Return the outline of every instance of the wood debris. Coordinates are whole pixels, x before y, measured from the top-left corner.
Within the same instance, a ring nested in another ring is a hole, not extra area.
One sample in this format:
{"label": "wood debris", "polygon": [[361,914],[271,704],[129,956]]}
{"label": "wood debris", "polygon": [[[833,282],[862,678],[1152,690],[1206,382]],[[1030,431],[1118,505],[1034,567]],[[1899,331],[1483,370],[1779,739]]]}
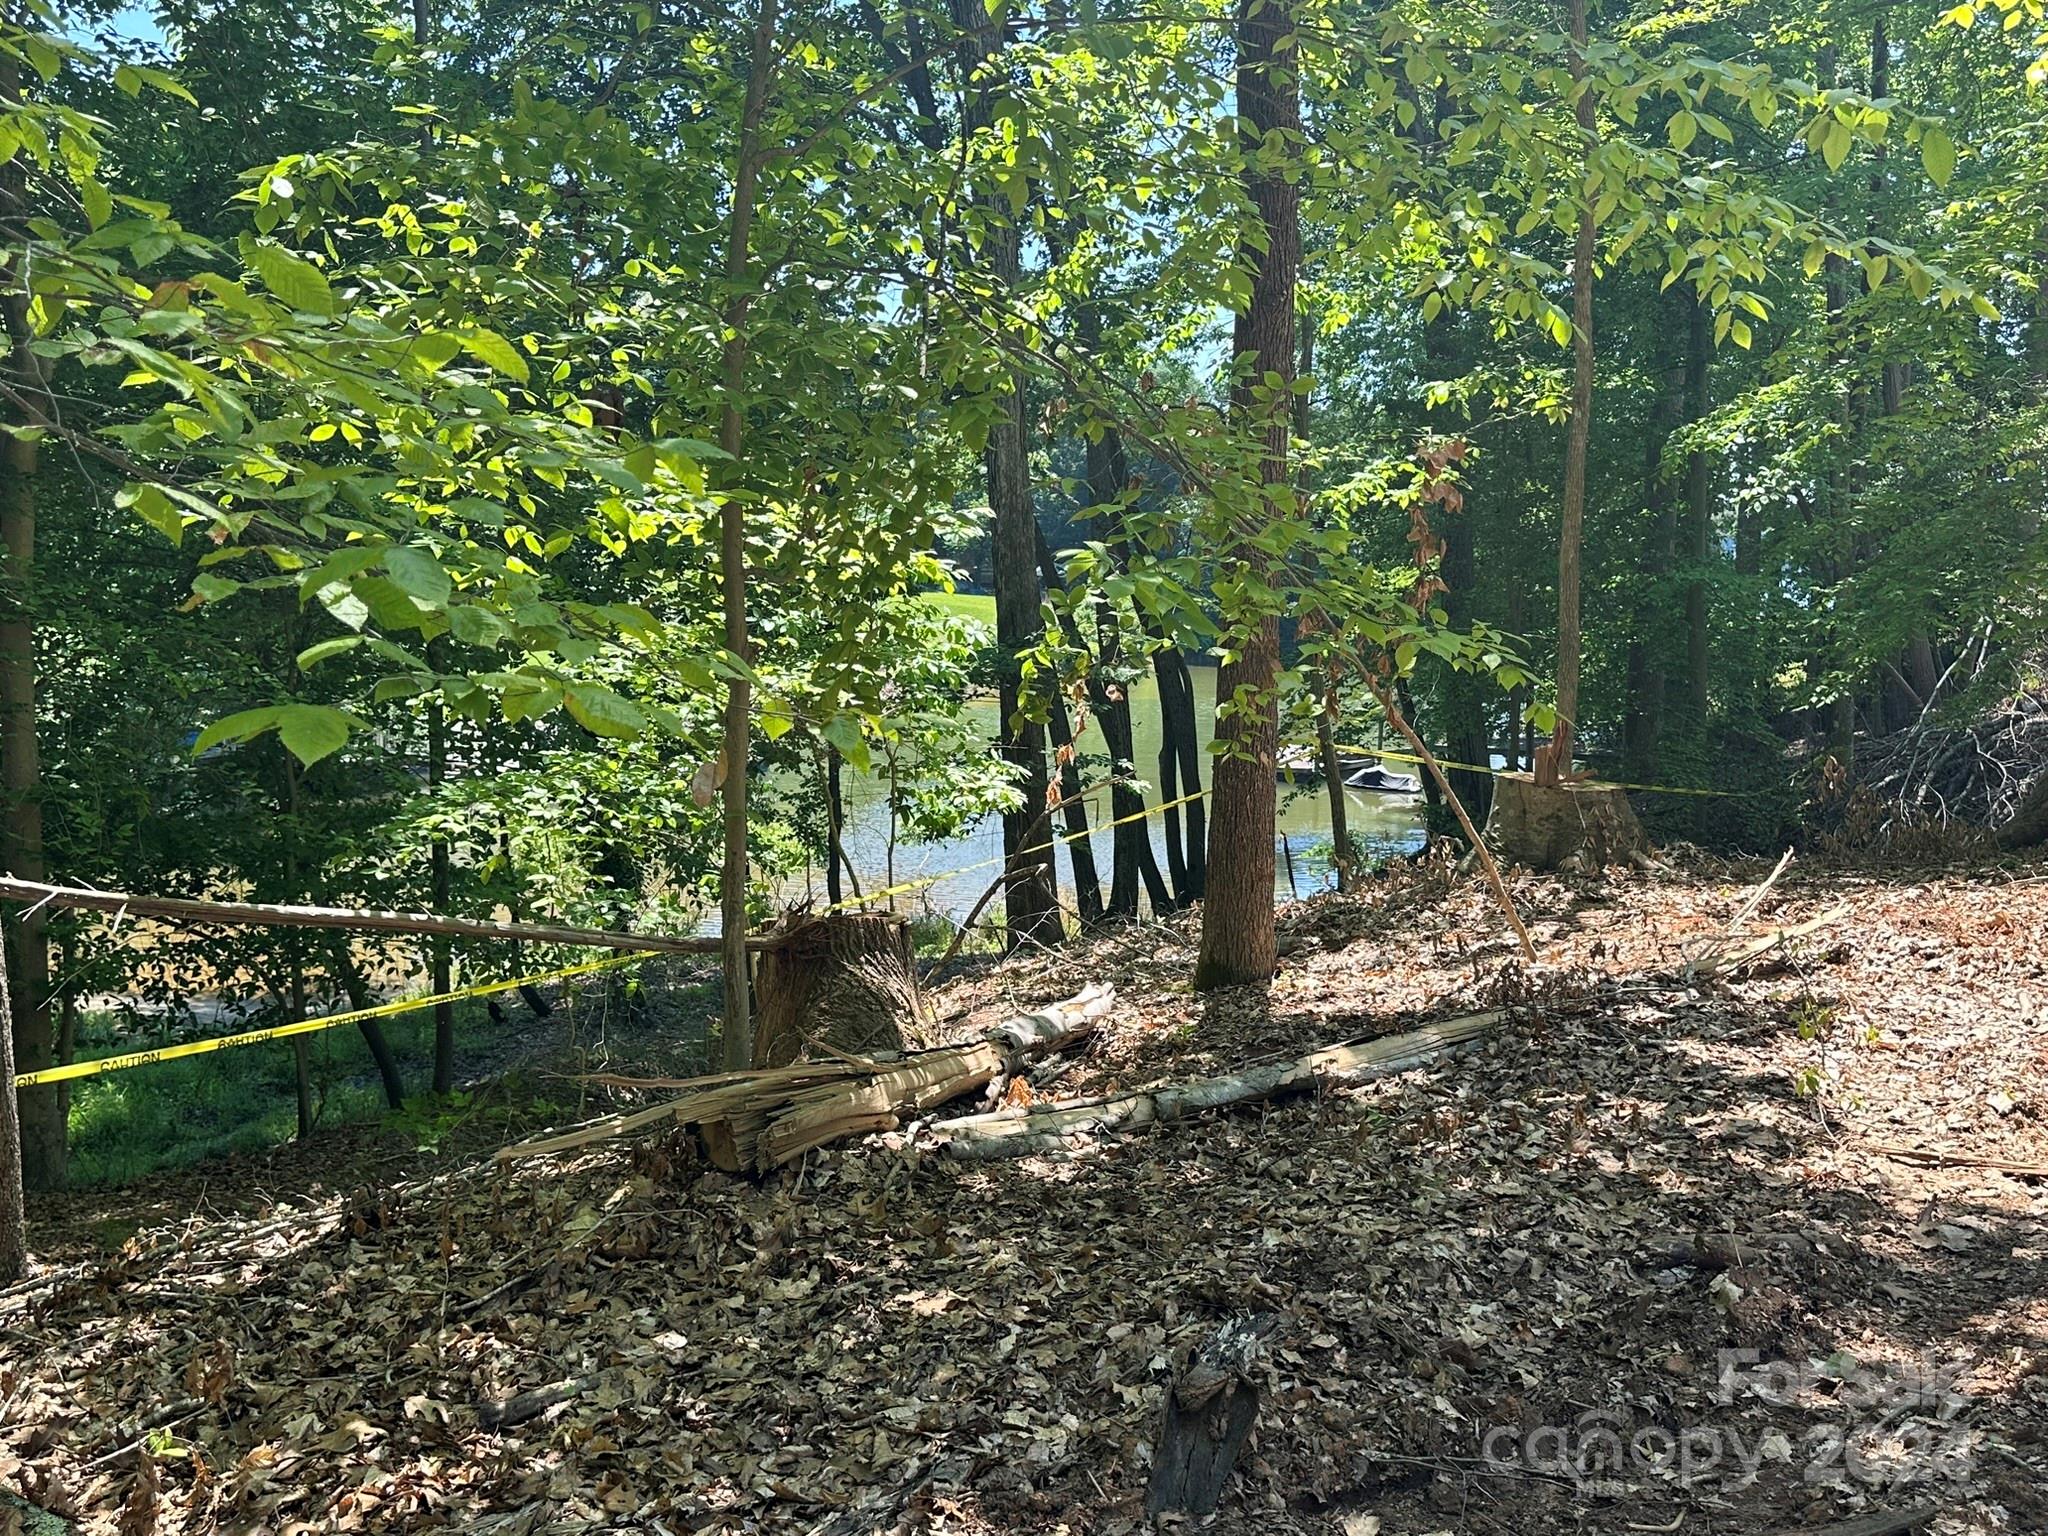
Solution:
{"label": "wood debris", "polygon": [[691,1080],[661,1080],[662,1086],[688,1089],[680,1096],[642,1110],[609,1117],[565,1133],[504,1148],[498,1155],[503,1162],[559,1154],[662,1125],[691,1128],[714,1166],[727,1171],[773,1170],[818,1147],[859,1134],[898,1128],[904,1115],[921,1113],[981,1088],[1031,1058],[1056,1051],[1087,1034],[1115,1003],[1114,987],[1093,983],[1073,997],[999,1024],[973,1043],[908,1054],[896,1060],[834,1059]]}

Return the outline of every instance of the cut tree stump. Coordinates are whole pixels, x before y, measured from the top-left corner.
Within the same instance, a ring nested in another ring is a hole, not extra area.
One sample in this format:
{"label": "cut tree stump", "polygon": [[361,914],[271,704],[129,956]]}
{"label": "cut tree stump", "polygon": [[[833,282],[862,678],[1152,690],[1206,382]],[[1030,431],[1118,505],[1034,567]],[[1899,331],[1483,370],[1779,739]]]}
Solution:
{"label": "cut tree stump", "polygon": [[1278,1322],[1271,1314],[1233,1319],[1223,1324],[1195,1352],[1166,1393],[1147,1503],[1148,1515],[1171,1511],[1205,1516],[1217,1510],[1224,1486],[1258,1415],[1258,1387],[1253,1373],[1264,1343]]}
{"label": "cut tree stump", "polygon": [[1538,785],[1529,773],[1502,773],[1496,776],[1494,799],[1484,836],[1504,859],[1538,870],[1553,870],[1573,862],[1593,868],[1630,861],[1651,851],[1649,841],[1622,788],[1591,781],[1568,781],[1549,786]]}
{"label": "cut tree stump", "polygon": [[904,918],[884,913],[838,913],[814,918],[798,912],[789,914],[770,933],[756,971],[757,1021],[752,1062],[758,1067],[771,1068],[818,1056],[902,1055],[908,1041],[918,1044],[931,1023],[918,983],[909,928]]}

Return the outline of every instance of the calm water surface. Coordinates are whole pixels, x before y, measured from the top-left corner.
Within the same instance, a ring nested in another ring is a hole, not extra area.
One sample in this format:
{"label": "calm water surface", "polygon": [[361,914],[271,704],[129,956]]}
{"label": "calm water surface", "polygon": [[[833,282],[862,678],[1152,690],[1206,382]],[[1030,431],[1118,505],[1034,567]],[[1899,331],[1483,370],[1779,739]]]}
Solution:
{"label": "calm water surface", "polygon": [[[890,880],[889,819],[883,778],[847,773],[843,788],[846,805],[845,847],[865,891],[987,861],[985,866],[950,875],[897,901],[899,910],[936,912],[962,918],[996,876],[1002,853],[1000,817],[990,815],[969,827],[958,837],[937,843],[897,844]],[[1285,852],[1276,859],[1276,893],[1290,895],[1289,855],[1293,863],[1292,891],[1304,896],[1333,885],[1327,792],[1321,787],[1281,783],[1278,826],[1285,839]],[[1414,851],[1423,844],[1423,797],[1347,791],[1349,829],[1377,859]],[[1131,689],[1137,772],[1150,782],[1156,774],[1160,734],[1156,685],[1149,677]],[[1109,817],[1107,788],[1090,797],[1091,844],[1105,896],[1112,871],[1113,832],[1099,825]],[[1198,740],[1206,745],[1213,730],[1215,668],[1191,667],[1197,706]],[[797,875],[785,888],[785,898],[825,900],[822,866]],[[1058,860],[1063,900],[1071,904],[1072,846],[1064,845]],[[1166,873],[1162,817],[1147,819],[1162,876]],[[997,706],[989,699],[971,706],[993,732]],[[1084,754],[1102,744],[1093,724],[1081,743]],[[1148,806],[1159,803],[1156,785],[1145,792]],[[1202,781],[1209,788],[1212,766],[1205,758]]]}

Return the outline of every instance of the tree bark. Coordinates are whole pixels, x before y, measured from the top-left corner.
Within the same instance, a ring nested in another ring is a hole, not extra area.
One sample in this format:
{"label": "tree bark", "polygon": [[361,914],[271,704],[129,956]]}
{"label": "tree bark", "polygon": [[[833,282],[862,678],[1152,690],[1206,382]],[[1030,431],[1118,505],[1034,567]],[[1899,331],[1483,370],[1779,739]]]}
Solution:
{"label": "tree bark", "polygon": [[844,805],[842,789],[842,759],[837,747],[828,744],[825,751],[824,792],[827,821],[826,880],[828,905],[836,907],[843,901],[841,867],[844,858],[843,845]]}
{"label": "tree bark", "polygon": [[[10,1090],[17,1070],[11,1029],[0,1029],[0,1286],[19,1280],[27,1258],[21,1127],[16,1092]],[[0,1012],[11,1016],[11,1005],[6,966],[0,964]]]}
{"label": "tree bark", "polygon": [[[1853,467],[1854,445],[1860,411],[1861,390],[1852,379],[1838,404],[1839,452],[1851,462],[1835,465],[1827,476],[1829,517],[1834,524],[1835,554],[1831,574],[1835,588],[1830,640],[1841,675],[1838,692],[1828,712],[1831,751],[1845,770],[1853,763],[1856,707],[1853,673],[1854,640],[1849,608],[1849,583],[1856,564],[1854,514],[1858,487]],[[1850,284],[1847,262],[1840,255],[1830,251],[1824,262],[1824,285],[1831,369],[1838,378],[1848,374],[1847,339]],[[1831,42],[1820,50],[1817,78],[1826,87],[1835,85],[1839,58]],[[1837,198],[1831,192],[1825,204],[1833,214]]]}
{"label": "tree bark", "polygon": [[[1023,797],[1021,807],[1003,813],[1004,854],[1023,863],[1032,876],[1014,881],[1005,891],[1006,947],[1013,951],[1027,941],[1056,945],[1065,935],[1057,897],[1057,868],[1054,846],[1026,849],[1027,831],[1049,799],[1043,727],[1023,714],[1021,654],[1040,633],[1040,590],[1036,552],[1036,522],[1029,467],[1028,398],[1025,375],[1012,369],[1001,413],[990,428],[983,458],[992,522],[992,550],[998,651],[999,743]],[[953,0],[964,92],[960,129],[967,144],[994,129],[996,65],[1004,44],[1002,19],[979,0]],[[983,192],[977,200],[987,224],[981,258],[991,285],[1000,293],[1015,291],[1021,280],[1020,231],[994,194]]]}
{"label": "tree bark", "polygon": [[[1105,916],[1134,917],[1138,910],[1138,888],[1141,877],[1153,898],[1155,910],[1164,910],[1166,894],[1150,849],[1149,828],[1143,820],[1128,820],[1143,813],[1143,796],[1128,783],[1133,748],[1127,696],[1119,688],[1113,697],[1098,671],[1115,663],[1115,623],[1106,617],[1097,625],[1098,644],[1105,652],[1083,681],[1091,715],[1099,722],[1112,762],[1113,879],[1111,899],[1105,908],[1088,834],[1089,820],[1081,796],[1084,787],[1077,760],[1069,756],[1062,766],[1061,791],[1077,894],[1077,910],[1085,926],[1098,922]],[[1050,590],[1059,580],[1055,557],[1040,528],[1034,523],[1035,546],[1041,577]],[[1056,748],[1070,748],[1074,735],[1067,728],[1063,699],[1054,697],[1051,718]],[[1077,623],[1060,607],[1055,608],[1065,641],[1077,651],[1086,653],[1087,645]]]}
{"label": "tree bark", "polygon": [[[1282,134],[1291,160],[1301,125],[1292,0],[1240,0],[1236,23],[1238,54],[1236,84],[1247,195],[1257,212],[1259,231],[1242,242],[1239,258],[1251,268],[1251,295],[1234,324],[1233,349],[1240,371],[1230,404],[1236,428],[1263,445],[1258,477],[1267,497],[1287,482],[1291,399],[1274,397],[1263,381],[1274,376],[1291,385],[1295,367],[1296,285],[1300,254],[1299,187],[1277,168],[1260,162],[1267,136]],[[1233,653],[1217,674],[1217,740],[1222,749],[1213,771],[1213,873],[1206,890],[1194,984],[1197,991],[1268,980],[1275,964],[1274,898],[1277,723],[1278,625],[1273,617],[1259,617],[1232,639]],[[1256,550],[1242,547],[1225,555],[1256,563]]]}
{"label": "tree bark", "polygon": [[1089,816],[1084,796],[1085,787],[1079,765],[1076,735],[1069,718],[1066,698],[1056,691],[1049,700],[1049,726],[1058,764],[1061,810],[1066,829],[1065,839],[1075,891],[1076,912],[1084,928],[1098,926],[1106,914],[1090,836]]}
{"label": "tree bark", "polygon": [[[389,1108],[396,1110],[403,1106],[405,1096],[403,1080],[395,1055],[377,1019],[358,1020],[358,1028],[378,1072]],[[359,1010],[371,1006],[367,984],[347,948],[347,940],[338,934],[329,944],[336,975],[349,999],[352,1009]]]}
{"label": "tree bark", "polygon": [[1164,839],[1175,906],[1186,907],[1202,899],[1205,892],[1208,836],[1205,803],[1202,798],[1201,753],[1192,677],[1184,654],[1177,645],[1159,636],[1152,659],[1160,706],[1159,793],[1164,803],[1190,794],[1198,797],[1162,813]]}
{"label": "tree bark", "polygon": [[1151,1517],[1170,1511],[1205,1517],[1218,1509],[1224,1487],[1258,1414],[1258,1381],[1253,1367],[1277,1319],[1266,1317],[1233,1319],[1221,1325],[1200,1347],[1167,1389],[1146,1508]]}
{"label": "tree bark", "polygon": [[[1596,252],[1596,224],[1590,198],[1579,214],[1573,261],[1573,381],[1564,472],[1558,554],[1557,721],[1551,743],[1537,757],[1534,776],[1539,784],[1554,784],[1571,769],[1579,702],[1581,633],[1580,614],[1580,571],[1594,374],[1593,317],[1593,268]],[[1568,65],[1576,93],[1575,116],[1588,162],[1597,146],[1594,98],[1587,82],[1588,26],[1586,0],[1568,0],[1572,44]]]}
{"label": "tree bark", "polygon": [[[446,1001],[434,1005],[435,1038],[432,1089],[437,1094],[448,1094],[454,1087],[455,1062],[454,1003]],[[440,812],[438,791],[448,776],[445,708],[438,695],[429,702],[427,714],[428,755],[427,776],[429,794]],[[440,916],[447,916],[452,895],[451,853],[446,837],[437,831],[430,846],[431,911]],[[443,934],[430,938],[430,985],[433,993],[445,993],[452,989],[452,957],[450,940]]]}
{"label": "tree bark", "polygon": [[[755,275],[751,248],[764,119],[777,58],[778,0],[759,0],[749,53],[734,172],[725,269],[728,288],[722,361],[723,391],[719,444],[736,472],[744,444],[743,396],[748,366],[748,321]],[[722,1060],[728,1071],[747,1067],[752,1046],[750,978],[746,940],[749,884],[748,824],[751,688],[744,674],[729,680],[722,721],[721,953],[723,973]],[[725,648],[740,662],[749,662],[752,652],[748,623],[745,513],[737,497],[726,496],[719,503],[719,555]]]}
{"label": "tree bark", "polygon": [[[1171,910],[1176,903],[1159,870],[1152,844],[1149,820],[1139,819],[1146,808],[1144,793],[1136,786],[1135,739],[1128,687],[1107,688],[1097,679],[1091,679],[1091,699],[1112,760],[1111,807],[1113,826],[1113,874],[1109,913],[1114,916],[1136,917],[1141,884],[1156,914]],[[1105,669],[1116,666],[1121,656],[1115,617],[1104,612],[1098,621],[1098,664]],[[1178,849],[1178,828],[1168,835],[1170,844]],[[1091,489],[1098,483],[1091,467]]]}
{"label": "tree bark", "polygon": [[[38,685],[34,611],[38,444],[10,436],[0,448],[0,539],[7,562],[0,594],[0,788],[5,794],[4,827],[0,827],[0,848],[10,875],[39,882],[46,877],[37,712]],[[6,927],[5,953],[11,974],[13,1048],[18,1072],[32,1072],[54,1063],[46,912],[32,908]],[[55,1084],[19,1090],[22,1176],[31,1191],[61,1188],[66,1174],[66,1132],[63,1094]]]}

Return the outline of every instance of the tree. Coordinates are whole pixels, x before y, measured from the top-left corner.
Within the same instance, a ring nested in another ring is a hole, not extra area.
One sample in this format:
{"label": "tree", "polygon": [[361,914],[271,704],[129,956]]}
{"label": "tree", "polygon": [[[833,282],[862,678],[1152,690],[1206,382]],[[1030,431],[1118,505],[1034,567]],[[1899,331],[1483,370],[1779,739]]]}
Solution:
{"label": "tree", "polygon": [[1237,547],[1222,553],[1242,569],[1217,581],[1219,590],[1236,589],[1236,601],[1223,604],[1230,621],[1217,683],[1218,717],[1207,881],[1195,981],[1198,991],[1267,980],[1275,962],[1273,906],[1279,650],[1278,621],[1263,579],[1268,555],[1256,523],[1292,509],[1287,466],[1295,363],[1296,283],[1300,259],[1299,192],[1293,176],[1302,129],[1294,12],[1286,0],[1239,0],[1237,86],[1246,196],[1255,212],[1240,250],[1251,281],[1233,328],[1232,430],[1253,446],[1241,488]]}

